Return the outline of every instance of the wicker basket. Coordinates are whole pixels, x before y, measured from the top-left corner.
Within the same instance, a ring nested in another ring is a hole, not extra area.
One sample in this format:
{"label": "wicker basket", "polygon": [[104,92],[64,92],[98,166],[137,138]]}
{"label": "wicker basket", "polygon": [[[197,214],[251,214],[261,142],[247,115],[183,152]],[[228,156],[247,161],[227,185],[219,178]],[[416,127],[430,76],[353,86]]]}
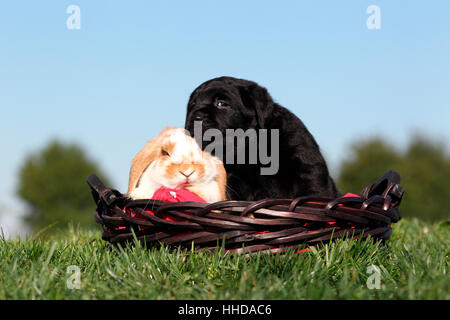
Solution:
{"label": "wicker basket", "polygon": [[183,202],[173,203],[157,200],[139,200],[133,201],[124,197],[119,191],[106,187],[94,173],[87,178],[97,207],[94,214],[96,220],[103,228],[102,238],[114,244],[123,244],[127,242],[133,242],[135,237],[150,247],[157,246],[163,243],[170,246],[215,249],[218,245],[225,246],[225,250],[235,253],[243,253],[247,254],[259,251],[279,252],[303,246],[313,245],[342,237],[365,238],[370,236],[374,239],[388,240],[392,232],[391,225],[401,218],[398,210],[404,191],[400,184],[400,175],[394,171],[390,171],[381,178],[363,189],[359,197],[342,197],[334,199],[311,196],[292,199],[266,199],[258,201],[238,201],[232,200],[213,203]]}

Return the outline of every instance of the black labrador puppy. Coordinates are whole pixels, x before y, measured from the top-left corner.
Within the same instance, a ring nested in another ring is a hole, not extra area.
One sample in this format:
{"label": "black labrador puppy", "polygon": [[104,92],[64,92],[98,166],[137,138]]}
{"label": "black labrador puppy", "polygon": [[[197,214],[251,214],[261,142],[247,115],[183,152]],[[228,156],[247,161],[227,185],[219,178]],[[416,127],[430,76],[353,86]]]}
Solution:
{"label": "black labrador puppy", "polygon": [[[252,201],[267,198],[295,198],[301,196],[315,195],[334,198],[341,195],[329,173],[326,163],[315,140],[300,119],[287,109],[274,102],[266,89],[251,81],[229,77],[219,77],[205,82],[193,91],[188,102],[185,127],[197,140],[205,151],[208,145],[204,134],[212,128],[214,134],[221,133],[226,155],[218,155],[215,148],[212,153],[222,158],[227,172],[227,199]],[[245,140],[244,150],[237,148],[243,144],[236,143],[237,135],[228,140],[227,134],[235,133],[239,130],[250,134],[239,138]],[[267,156],[270,152],[271,161],[279,163],[272,165],[272,170],[267,169],[268,165]],[[246,152],[245,161],[235,161],[242,152]],[[194,124],[201,125],[201,142],[198,136],[199,131]],[[232,150],[232,157],[227,157]],[[262,174],[265,167],[267,172]]]}

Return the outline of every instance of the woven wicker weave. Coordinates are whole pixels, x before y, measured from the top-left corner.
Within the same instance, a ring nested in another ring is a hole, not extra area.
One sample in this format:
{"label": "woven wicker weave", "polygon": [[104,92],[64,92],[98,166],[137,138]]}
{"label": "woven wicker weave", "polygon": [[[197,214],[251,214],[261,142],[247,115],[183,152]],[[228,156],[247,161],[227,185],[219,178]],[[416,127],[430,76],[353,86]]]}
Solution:
{"label": "woven wicker weave", "polygon": [[400,184],[400,175],[394,171],[390,171],[381,178],[363,189],[359,197],[342,197],[334,199],[310,196],[293,199],[266,199],[258,201],[223,201],[209,204],[205,203],[187,202],[172,203],[156,200],[139,200],[133,201],[124,197],[119,191],[106,187],[95,174],[90,175],[87,179],[97,206],[94,214],[96,222],[101,223],[103,230],[102,239],[116,244],[134,241],[134,236],[146,243],[148,247],[157,246],[163,243],[172,246],[191,248],[192,244],[198,248],[215,249],[218,244],[224,245],[226,250],[236,253],[251,253],[257,251],[279,252],[304,245],[313,245],[342,237],[366,238],[370,235],[374,239],[388,240],[392,232],[391,224],[400,220],[400,214],[398,210],[404,191]]}

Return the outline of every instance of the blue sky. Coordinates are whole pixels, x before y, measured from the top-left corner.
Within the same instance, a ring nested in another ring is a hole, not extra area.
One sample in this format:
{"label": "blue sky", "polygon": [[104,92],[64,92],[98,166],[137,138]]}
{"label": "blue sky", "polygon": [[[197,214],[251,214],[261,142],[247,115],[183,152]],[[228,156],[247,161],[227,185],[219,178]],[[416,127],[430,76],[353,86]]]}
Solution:
{"label": "blue sky", "polygon": [[[20,165],[27,154],[39,150],[52,138],[82,144],[89,155],[103,167],[121,191],[126,187],[130,162],[137,151],[166,125],[183,126],[189,93],[202,82],[217,76],[227,75],[253,80],[266,87],[277,102],[290,109],[301,118],[316,138],[335,174],[340,161],[348,155],[349,144],[354,140],[378,134],[401,146],[406,145],[412,132],[419,131],[447,142],[450,137],[450,1],[437,1],[362,1],[198,1],[16,1],[0,2],[0,103],[2,123],[0,129],[2,156],[0,160],[0,206],[12,209],[0,218],[0,224],[7,234],[15,228],[14,215],[24,209],[15,195],[16,177]],[[81,8],[81,30],[67,30],[67,6],[75,4]],[[374,4],[381,8],[381,30],[368,30],[366,7]]]}

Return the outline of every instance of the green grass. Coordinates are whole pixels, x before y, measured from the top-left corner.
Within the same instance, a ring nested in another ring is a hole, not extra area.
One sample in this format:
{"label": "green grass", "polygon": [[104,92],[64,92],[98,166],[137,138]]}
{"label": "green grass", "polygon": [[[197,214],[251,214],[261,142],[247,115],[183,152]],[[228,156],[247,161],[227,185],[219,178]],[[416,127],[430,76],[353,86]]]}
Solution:
{"label": "green grass", "polygon": [[[447,273],[450,226],[448,222],[430,224],[411,219],[405,219],[394,225],[393,235],[385,247],[379,247],[370,241],[341,240],[301,254],[288,253],[281,255],[259,254],[249,259],[238,255],[232,256],[220,250],[212,253],[198,252],[191,254],[181,251],[171,253],[165,248],[148,250],[139,245],[122,249],[113,249],[101,239],[99,231],[72,230],[64,234],[20,240],[6,240],[0,237],[0,299],[450,299],[449,280]],[[367,268],[375,264],[381,271],[381,289],[368,290],[366,283],[368,277]],[[66,283],[71,274],[66,271],[73,264],[81,269],[81,289],[68,289]]]}

